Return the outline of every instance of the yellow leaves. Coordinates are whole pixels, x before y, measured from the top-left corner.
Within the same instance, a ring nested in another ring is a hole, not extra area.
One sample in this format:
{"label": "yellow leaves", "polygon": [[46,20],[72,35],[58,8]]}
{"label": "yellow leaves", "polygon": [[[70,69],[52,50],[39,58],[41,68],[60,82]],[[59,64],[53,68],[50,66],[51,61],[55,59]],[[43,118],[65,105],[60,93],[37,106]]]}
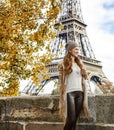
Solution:
{"label": "yellow leaves", "polygon": [[2,64],[4,65],[0,65],[0,69],[6,69],[6,64]]}
{"label": "yellow leaves", "polygon": [[[28,0],[23,0],[25,1],[19,0],[5,0],[1,3],[0,14],[0,79],[2,79],[1,83],[2,83],[3,90],[0,94],[5,96],[10,95],[16,95],[18,94],[19,82],[20,79],[24,79],[28,78],[33,79],[33,81],[37,84],[41,82],[41,79],[45,79],[49,78],[48,73],[48,71],[46,67],[50,62],[52,58],[51,53],[50,55],[50,50],[49,43],[46,47],[47,42],[48,42],[52,41],[50,40],[56,37],[56,31],[54,30],[54,26],[55,22],[60,10],[60,1],[58,0]],[[39,50],[44,49],[42,48],[46,48],[46,52],[42,52],[41,51],[42,55],[39,55]]]}
{"label": "yellow leaves", "polygon": [[61,42],[60,44],[60,48],[63,48],[63,44]]}
{"label": "yellow leaves", "polygon": [[4,1],[4,6],[11,7],[10,0],[4,0],[3,3]]}
{"label": "yellow leaves", "polygon": [[44,53],[44,55],[40,57],[40,61],[43,62],[46,60],[46,55]]}
{"label": "yellow leaves", "polygon": [[59,23],[57,26],[57,30],[62,31],[60,30],[64,28],[63,27],[62,23]]}
{"label": "yellow leaves", "polygon": [[51,61],[51,54],[47,54],[49,53],[45,54],[44,53],[41,57],[40,55],[40,62],[45,63],[43,64],[48,65]]}
{"label": "yellow leaves", "polygon": [[[39,43],[41,46],[43,41],[43,36],[42,33],[39,32],[34,33],[34,40],[37,41],[37,43]],[[40,43],[41,43],[41,44]]]}
{"label": "yellow leaves", "polygon": [[46,47],[46,49],[48,52],[52,51],[50,49],[50,45],[49,43]]}
{"label": "yellow leaves", "polygon": [[44,66],[42,65],[40,66],[39,67],[40,72],[42,70],[44,70]]}
{"label": "yellow leaves", "polygon": [[38,84],[40,80],[38,77],[38,75],[33,77],[32,78],[33,82],[36,84]]}
{"label": "yellow leaves", "polygon": [[12,96],[16,96],[18,93],[19,83],[17,79],[14,78],[16,77],[12,77],[16,80],[14,80],[10,78],[8,80],[9,84],[10,82],[9,87],[4,87],[2,92],[0,92],[0,96],[9,96],[7,95]]}
{"label": "yellow leaves", "polygon": [[56,18],[58,13],[59,13],[59,8],[57,7],[53,7],[52,9],[51,7],[49,11],[47,11],[47,17],[51,19]]}
{"label": "yellow leaves", "polygon": [[30,35],[30,40],[37,41],[38,43],[42,43],[43,39],[43,37],[42,33],[41,33],[37,31],[38,32],[34,32],[36,33]]}
{"label": "yellow leaves", "polygon": [[59,13],[59,7],[54,7],[56,8],[53,8],[54,13],[57,14]]}
{"label": "yellow leaves", "polygon": [[44,80],[46,80],[50,78],[50,76],[46,74],[44,74],[43,77]]}
{"label": "yellow leaves", "polygon": [[32,33],[29,38],[31,41],[34,41],[35,39],[34,35]]}

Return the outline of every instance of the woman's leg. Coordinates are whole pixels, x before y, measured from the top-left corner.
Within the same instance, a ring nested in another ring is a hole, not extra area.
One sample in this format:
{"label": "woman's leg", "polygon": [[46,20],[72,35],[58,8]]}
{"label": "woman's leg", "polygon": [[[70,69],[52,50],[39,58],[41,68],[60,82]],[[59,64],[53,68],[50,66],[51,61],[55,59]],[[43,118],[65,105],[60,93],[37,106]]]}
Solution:
{"label": "woman's leg", "polygon": [[79,92],[75,91],[77,92],[72,92],[67,94],[67,118],[64,128],[64,130],[75,130],[76,126],[76,122],[82,108],[83,100],[83,93],[81,92]]}
{"label": "woman's leg", "polygon": [[75,122],[75,98],[73,93],[71,92],[72,93],[67,93],[67,117],[66,122],[64,128],[64,130],[71,130],[73,125]]}
{"label": "woman's leg", "polygon": [[[76,121],[76,123],[78,119],[81,112],[83,106],[84,94],[83,92],[79,91],[78,91],[74,94],[76,94],[75,97],[75,111]],[[75,130],[76,129],[76,125],[74,125],[72,130]]]}

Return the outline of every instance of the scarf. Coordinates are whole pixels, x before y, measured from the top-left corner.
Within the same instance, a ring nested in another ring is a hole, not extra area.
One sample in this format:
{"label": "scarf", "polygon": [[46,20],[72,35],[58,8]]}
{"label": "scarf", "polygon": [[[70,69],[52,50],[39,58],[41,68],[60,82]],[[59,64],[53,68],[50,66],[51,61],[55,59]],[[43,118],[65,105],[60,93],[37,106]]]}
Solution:
{"label": "scarf", "polygon": [[[60,90],[59,105],[59,113],[62,118],[64,122],[65,123],[67,116],[67,104],[66,89],[65,81],[64,70],[63,72],[64,68],[63,63],[59,63],[61,64],[58,64],[59,76]],[[88,100],[87,95],[85,81],[85,80],[82,76],[82,87],[84,94],[83,109],[85,115],[88,120],[90,119],[90,115],[88,109],[88,102],[87,98]]]}

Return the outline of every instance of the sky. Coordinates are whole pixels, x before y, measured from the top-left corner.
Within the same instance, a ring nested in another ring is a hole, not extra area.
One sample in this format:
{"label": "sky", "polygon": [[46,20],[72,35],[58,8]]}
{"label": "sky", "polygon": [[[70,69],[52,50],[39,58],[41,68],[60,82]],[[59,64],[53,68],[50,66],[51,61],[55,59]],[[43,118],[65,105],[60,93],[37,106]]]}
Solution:
{"label": "sky", "polygon": [[110,81],[114,83],[114,0],[80,0],[81,4],[82,13],[85,24],[87,24],[87,29],[86,27],[87,34],[93,50],[95,54],[97,60],[100,60],[102,64],[103,68],[103,72],[104,72],[106,76],[109,80]]}

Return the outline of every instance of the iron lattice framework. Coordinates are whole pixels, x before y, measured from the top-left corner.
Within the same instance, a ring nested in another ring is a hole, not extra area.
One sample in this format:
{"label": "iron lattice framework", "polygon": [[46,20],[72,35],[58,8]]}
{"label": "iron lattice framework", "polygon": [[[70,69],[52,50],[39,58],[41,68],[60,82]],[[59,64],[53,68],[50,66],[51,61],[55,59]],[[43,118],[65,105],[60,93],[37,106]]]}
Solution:
{"label": "iron lattice framework", "polygon": [[62,12],[62,16],[60,17],[66,17],[64,16],[75,18],[80,21],[83,22],[83,19],[80,5],[80,0],[63,0]]}
{"label": "iron lattice framework", "polygon": [[86,57],[93,59],[95,59],[95,56],[92,49],[91,45],[87,36],[85,28],[87,26],[84,23],[81,10],[80,1],[81,0],[63,0],[63,3],[61,16],[59,20],[58,21],[55,26],[59,23],[61,22],[63,24],[63,28],[61,32],[59,32],[59,34],[55,40],[55,41],[52,42],[51,47],[52,53],[57,54],[58,54],[58,57],[63,57],[65,53],[65,49],[64,47],[66,43],[70,40],[71,41],[76,41],[76,43],[78,43],[80,50],[80,55]]}
{"label": "iron lattice framework", "polygon": [[[77,43],[80,49],[79,56],[82,60],[85,65],[87,70],[89,74],[89,76],[88,81],[90,82],[91,80],[95,87],[94,93],[106,93],[111,92],[111,87],[112,87],[110,83],[104,74],[102,70],[102,66],[100,61],[96,60],[95,56],[88,38],[86,31],[86,26],[87,26],[84,22],[82,15],[81,9],[80,0],[63,0],[62,9],[62,11],[60,17],[56,23],[55,25],[55,29],[57,27],[59,23],[62,23],[63,28],[62,29],[59,33],[55,40],[50,43],[51,50],[52,54],[58,54],[58,57],[54,60],[52,62],[48,67],[49,68],[49,72],[51,76],[51,80],[55,79],[55,76],[57,79],[59,74],[58,71],[58,67],[57,69],[58,62],[60,62],[65,54],[65,46],[68,41],[73,41]],[[91,94],[91,84],[88,84],[88,89]],[[31,94],[31,90],[30,92],[26,91]],[[44,83],[43,87],[45,85]],[[31,87],[33,86],[32,84]],[[30,88],[29,86],[28,89]]]}

